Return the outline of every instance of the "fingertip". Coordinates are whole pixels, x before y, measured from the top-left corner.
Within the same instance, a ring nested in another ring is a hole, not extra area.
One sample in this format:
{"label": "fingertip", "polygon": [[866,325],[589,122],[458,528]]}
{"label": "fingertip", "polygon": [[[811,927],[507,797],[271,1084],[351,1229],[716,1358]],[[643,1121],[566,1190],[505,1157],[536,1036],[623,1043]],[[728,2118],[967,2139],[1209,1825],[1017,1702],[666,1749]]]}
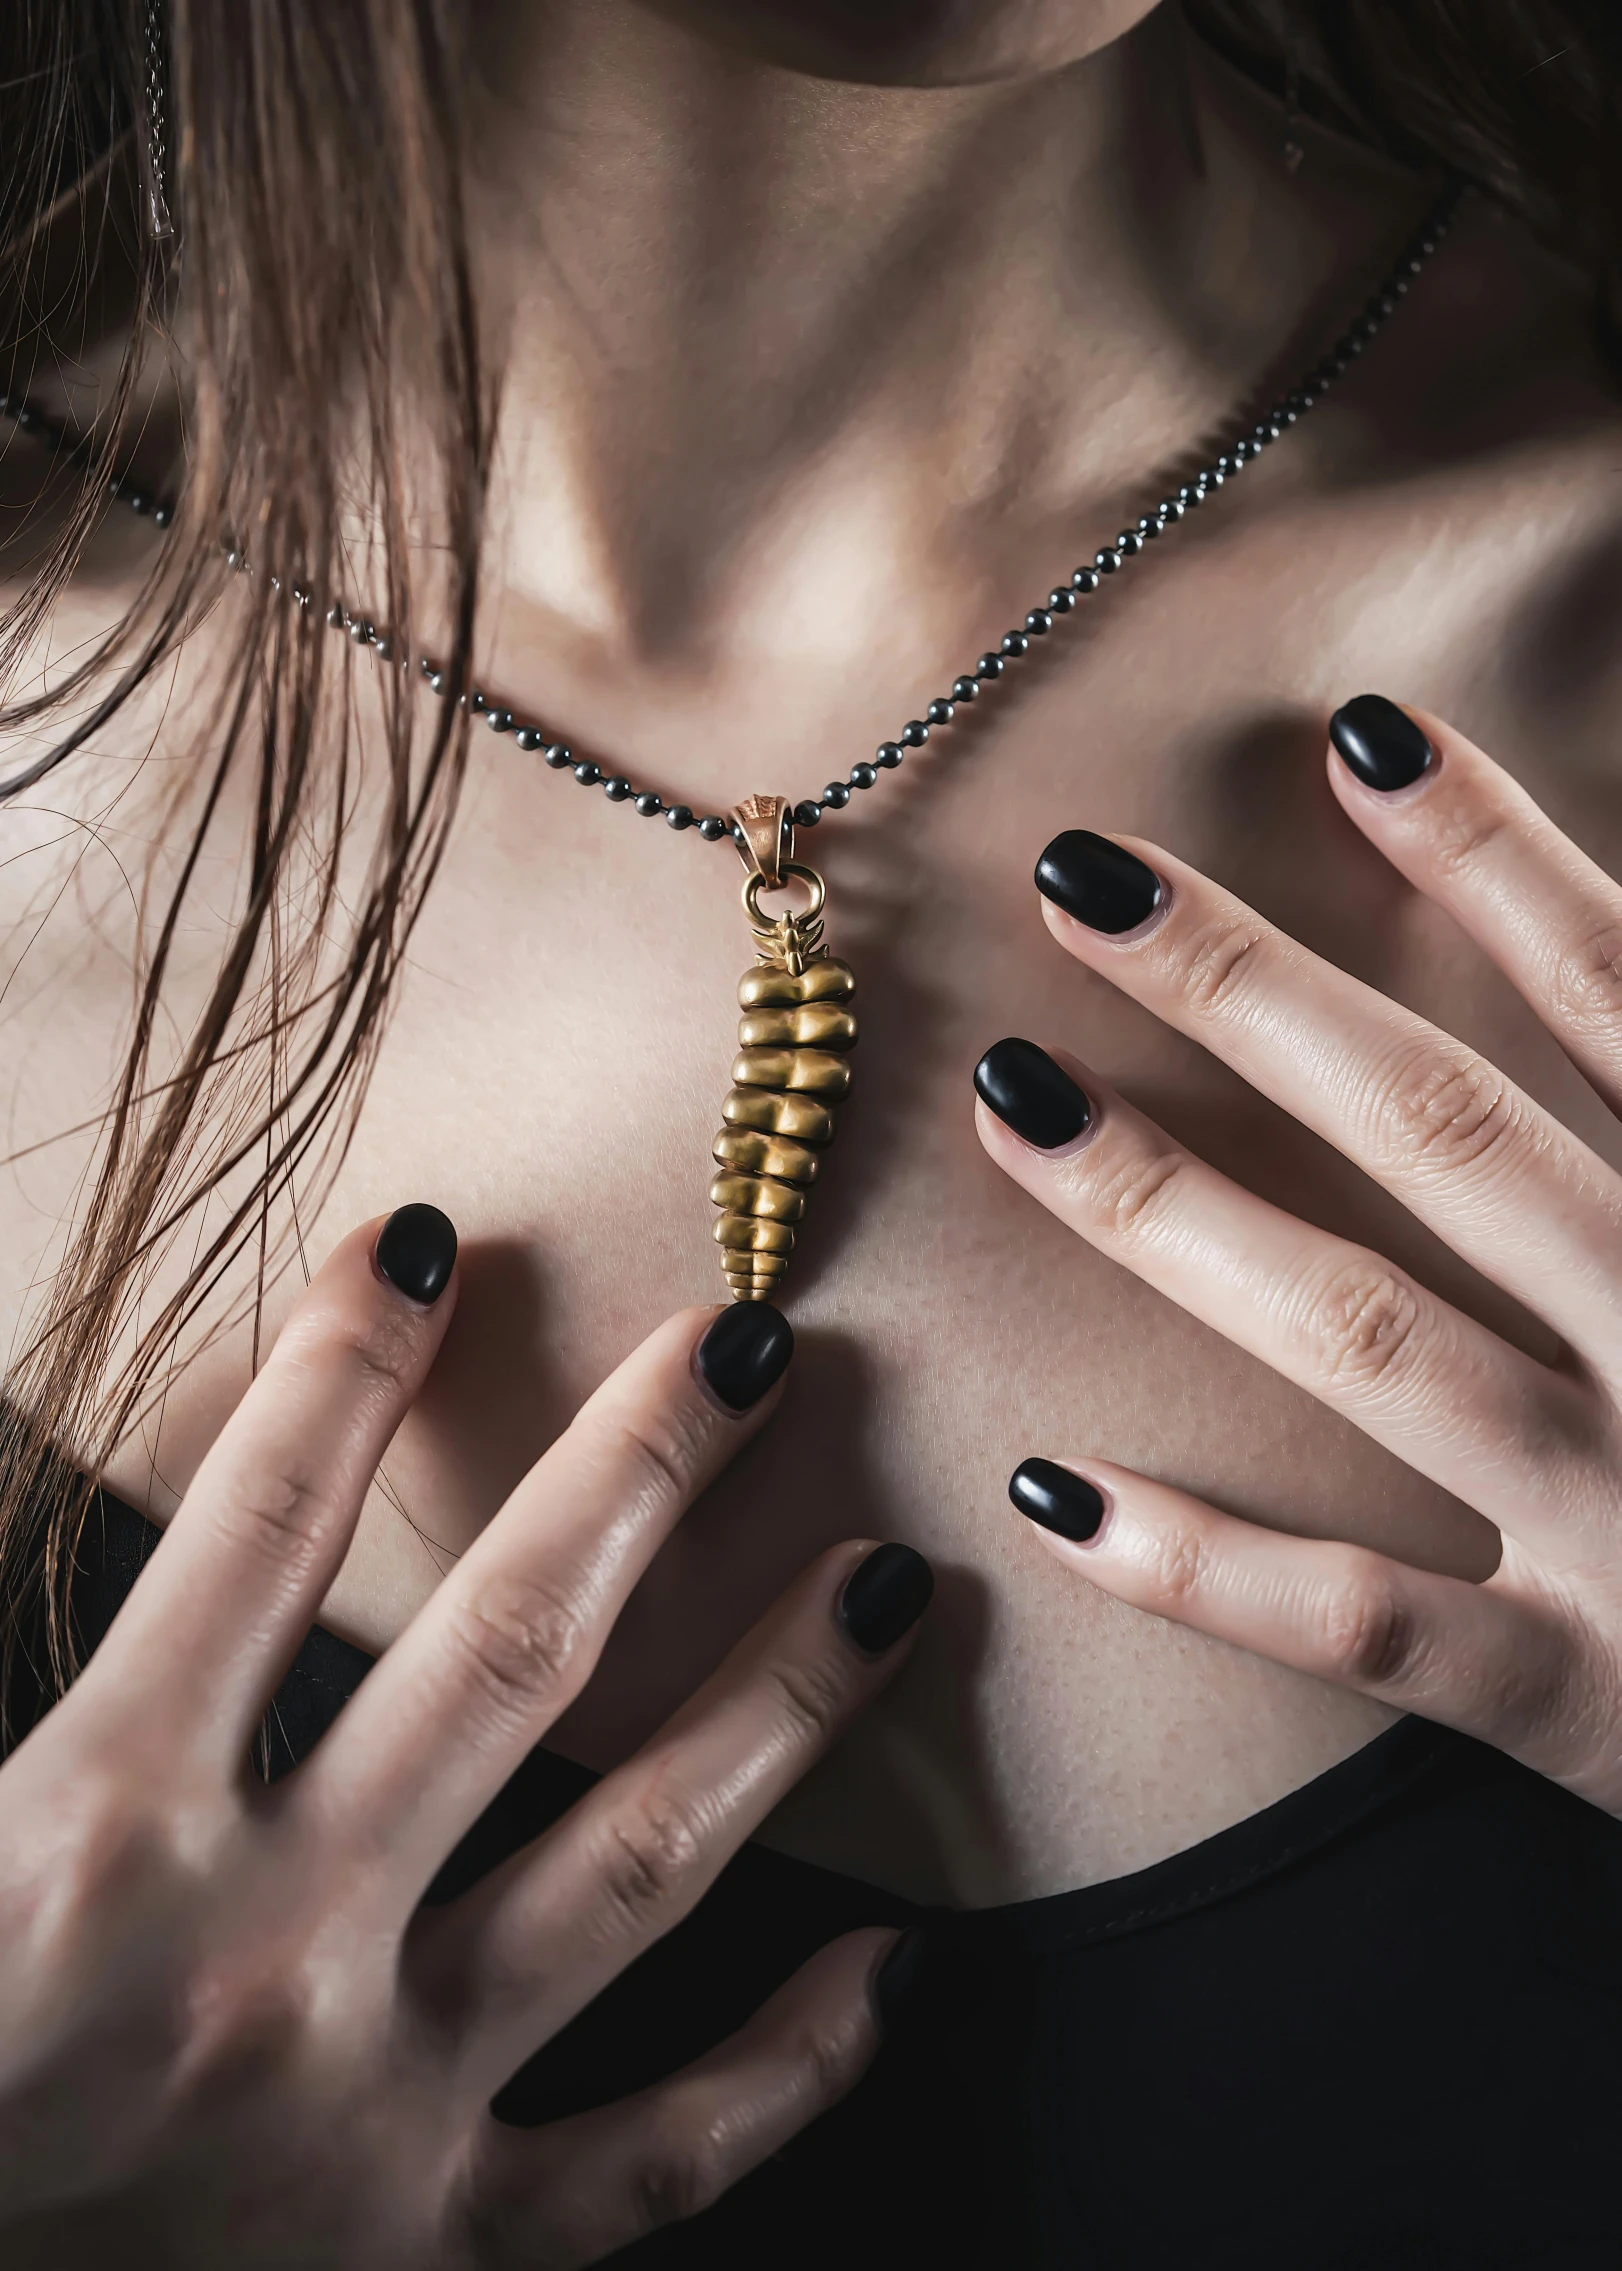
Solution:
{"label": "fingertip", "polygon": [[981,1108],[990,1114],[992,1122],[1030,1148],[1051,1157],[1077,1149],[1096,1129],[1096,1112],[1087,1092],[1056,1057],[1029,1040],[1009,1035],[988,1048],[974,1068],[973,1083]]}
{"label": "fingertip", "polygon": [[889,1653],[916,1627],[930,1605],[935,1587],[934,1570],[925,1556],[905,1544],[883,1541],[864,1554],[845,1579],[835,1603],[835,1621],[860,1654],[874,1661]]}
{"label": "fingertip", "polygon": [[409,1301],[422,1309],[433,1309],[450,1285],[457,1259],[458,1239],[454,1224],[440,1208],[424,1201],[397,1207],[385,1220],[373,1243],[370,1257],[377,1276]]}
{"label": "fingertip", "polygon": [[1334,775],[1374,794],[1381,802],[1428,785],[1441,766],[1441,750],[1419,715],[1386,696],[1372,693],[1355,696],[1335,710],[1329,721],[1330,764]]}
{"label": "fingertip", "polygon": [[1111,1496],[1076,1468],[1042,1457],[1028,1457],[1015,1469],[1008,1483],[1008,1496],[1015,1509],[1040,1530],[1080,1546],[1097,1540],[1112,1506]]}
{"label": "fingertip", "polygon": [[712,1314],[694,1347],[692,1360],[695,1377],[729,1417],[737,1418],[756,1408],[785,1375],[794,1354],[794,1334],[787,1318],[771,1302],[738,1300]]}
{"label": "fingertip", "polygon": [[1034,880],[1044,905],[1071,919],[1076,930],[1119,943],[1134,940],[1156,926],[1166,911],[1167,891],[1160,872],[1127,843],[1086,829],[1070,829],[1051,840],[1036,865]]}
{"label": "fingertip", "polygon": [[894,2037],[909,2006],[915,1999],[924,1966],[926,1939],[921,1927],[913,1926],[888,1934],[877,1954],[869,1972],[868,2001],[881,2043]]}

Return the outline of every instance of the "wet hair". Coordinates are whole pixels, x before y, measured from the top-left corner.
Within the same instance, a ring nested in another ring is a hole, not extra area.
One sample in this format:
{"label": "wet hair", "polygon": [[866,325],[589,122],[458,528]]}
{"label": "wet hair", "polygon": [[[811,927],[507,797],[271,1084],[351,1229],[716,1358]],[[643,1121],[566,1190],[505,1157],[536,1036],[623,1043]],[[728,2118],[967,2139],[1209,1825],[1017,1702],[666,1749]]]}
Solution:
{"label": "wet hair", "polygon": [[[111,364],[81,448],[41,451],[39,489],[8,540],[17,596],[0,620],[0,690],[10,689],[132,462],[169,453],[145,424],[143,377],[166,351],[177,247],[186,265],[184,428],[152,483],[175,482],[175,515],[126,614],[65,673],[0,710],[0,723],[41,753],[0,789],[0,800],[49,779],[154,684],[192,625],[215,609],[224,633],[209,727],[179,769],[170,857],[141,931],[130,1037],[58,1263],[0,1400],[0,1620],[13,1640],[43,1584],[52,1675],[65,1676],[72,1644],[60,1610],[93,1473],[146,1409],[211,1300],[252,1261],[253,1309],[353,1130],[408,937],[442,852],[466,761],[468,712],[453,700],[422,706],[405,670],[377,672],[380,733],[353,732],[354,654],[322,621],[335,596],[370,610],[409,657],[425,624],[451,689],[468,684],[496,404],[478,336],[462,199],[460,8],[448,0],[168,0],[155,99],[145,0],[11,0],[0,32],[0,387],[15,398],[40,369],[98,339]],[[1613,355],[1622,260],[1622,16],[1613,0],[1183,0],[1194,29],[1282,98],[1424,175],[1462,174],[1509,208],[1587,283]],[[240,850],[239,886],[200,1005],[177,1009],[176,950],[213,851]],[[412,567],[408,527],[434,530],[432,589]],[[220,547],[228,533],[259,572],[232,580]],[[273,564],[310,594],[300,607],[271,588]],[[160,172],[175,224],[165,236],[152,192]],[[428,493],[406,493],[407,462],[428,467]]]}

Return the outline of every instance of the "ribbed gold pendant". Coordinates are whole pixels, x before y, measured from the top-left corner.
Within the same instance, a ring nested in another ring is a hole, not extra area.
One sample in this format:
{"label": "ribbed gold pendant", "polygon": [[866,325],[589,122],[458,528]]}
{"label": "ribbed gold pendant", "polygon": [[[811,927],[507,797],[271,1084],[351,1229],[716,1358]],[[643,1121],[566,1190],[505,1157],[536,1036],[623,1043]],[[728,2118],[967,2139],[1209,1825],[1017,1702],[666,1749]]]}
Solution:
{"label": "ribbed gold pendant", "polygon": [[[855,991],[854,975],[845,963],[828,955],[823,939],[824,881],[815,870],[792,859],[792,823],[785,799],[757,795],[733,810],[747,867],[742,904],[757,942],[756,964],[739,982],[739,1049],[712,1154],[719,1168],[710,1185],[711,1201],[722,1210],[713,1230],[734,1299],[759,1301],[773,1298],[786,1271],[821,1156],[835,1131],[835,1108],[851,1086],[847,1054],[857,1041],[857,1021],[848,1005]],[[759,911],[760,893],[799,882],[808,893],[805,909],[770,920]]]}

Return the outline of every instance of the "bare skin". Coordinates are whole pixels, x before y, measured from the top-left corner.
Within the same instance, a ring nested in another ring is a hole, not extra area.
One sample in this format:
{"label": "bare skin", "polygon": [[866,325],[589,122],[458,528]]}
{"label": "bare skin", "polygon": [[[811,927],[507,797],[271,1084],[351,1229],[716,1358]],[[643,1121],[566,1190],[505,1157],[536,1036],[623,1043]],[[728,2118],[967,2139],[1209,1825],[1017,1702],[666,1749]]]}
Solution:
{"label": "bare skin", "polygon": [[[1366,1242],[1539,1353],[1549,1338],[1329,1150],[1151,1011],[1052,953],[1028,881],[1042,844],[1071,825],[1146,838],[1224,884],[1317,952],[1470,1041],[1611,1159],[1614,1127],[1513,988],[1362,841],[1323,783],[1326,712],[1368,685],[1450,716],[1488,747],[1605,866],[1622,854],[1608,720],[1615,545],[1604,504],[1618,427],[1576,293],[1485,211],[1472,216],[1345,391],[1046,653],[1017,691],[818,832],[835,948],[858,968],[863,1031],[855,1094],[789,1284],[800,1353],[780,1416],[663,1549],[554,1742],[605,1768],[646,1736],[815,1551],[856,1533],[915,1542],[941,1574],[935,1613],[904,1675],[766,1829],[777,1845],[928,1897],[980,1905],[1113,1876],[1208,1835],[1320,1771],[1385,1725],[1391,1705],[1154,1620],[1054,1573],[1003,1497],[1008,1471],[1029,1451],[1113,1461],[1254,1522],[1480,1576],[1499,1550],[1488,1523],[1335,1413],[1047,1219],[977,1142],[969,1070],[1009,1030],[1067,1045],[1176,1138],[1295,1213]],[[746,51],[756,13],[792,44],[833,38],[835,10],[677,10],[598,0],[525,12],[495,55],[479,227],[493,326],[508,348],[506,528],[488,677],[563,733],[699,807],[839,777],[1165,485],[1167,470],[1259,381],[1290,378],[1359,301],[1424,202],[1411,183],[1323,141],[1292,179],[1268,106],[1179,44],[1168,19],[1095,54],[1134,11],[984,7],[985,50],[918,44],[871,76],[988,84],[863,86],[860,46],[765,66]],[[732,855],[614,810],[491,741],[476,767],[353,1155],[311,1246],[405,1198],[434,1199],[464,1233],[461,1306],[325,1614],[368,1646],[386,1645],[593,1386],[674,1302],[717,1297],[704,1191],[745,946]],[[1,1027],[15,1145],[73,1122],[103,1086],[128,992],[112,873],[89,853],[84,893],[107,911],[104,945],[65,912],[34,940]],[[158,1441],[129,1444],[108,1480],[165,1517],[247,1380],[243,1340],[176,1382]],[[8,1316],[20,1319],[75,1164],[61,1148],[0,1179]],[[0,866],[0,915],[20,925],[73,845]],[[107,612],[122,531],[61,642]],[[87,775],[52,792],[101,811],[110,792]]]}

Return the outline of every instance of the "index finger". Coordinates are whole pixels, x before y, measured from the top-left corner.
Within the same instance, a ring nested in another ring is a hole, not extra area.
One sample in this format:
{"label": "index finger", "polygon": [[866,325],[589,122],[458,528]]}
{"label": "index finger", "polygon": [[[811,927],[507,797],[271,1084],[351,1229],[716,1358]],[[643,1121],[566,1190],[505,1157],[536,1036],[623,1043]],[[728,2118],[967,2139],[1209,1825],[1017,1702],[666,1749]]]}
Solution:
{"label": "index finger", "polygon": [[341,1241],[291,1312],[256,1379],[205,1456],[154,1554],[77,1686],[91,1702],[112,1690],[125,1713],[147,1711],[166,1742],[194,1741],[231,1772],[247,1757],[257,1725],[338,1572],[378,1465],[437,1353],[455,1306],[456,1230],[437,1208],[415,1205],[358,1229]]}

